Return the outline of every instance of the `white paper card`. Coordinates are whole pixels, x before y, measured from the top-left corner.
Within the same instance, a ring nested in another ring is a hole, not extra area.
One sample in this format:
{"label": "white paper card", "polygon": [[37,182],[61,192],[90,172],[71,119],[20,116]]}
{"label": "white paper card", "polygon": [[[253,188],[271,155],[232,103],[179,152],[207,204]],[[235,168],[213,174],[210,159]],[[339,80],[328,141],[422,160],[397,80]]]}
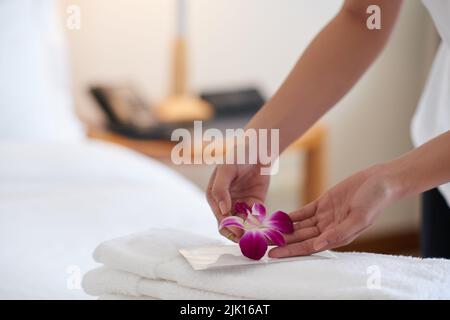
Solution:
{"label": "white paper card", "polygon": [[253,260],[243,256],[238,245],[216,245],[214,246],[207,246],[187,248],[180,249],[179,251],[187,260],[194,270],[202,270],[235,266],[257,264],[280,263],[291,261],[304,261],[316,259],[324,259],[337,258],[331,251],[325,251],[307,256],[293,257],[277,259],[269,258],[267,254],[260,260]]}

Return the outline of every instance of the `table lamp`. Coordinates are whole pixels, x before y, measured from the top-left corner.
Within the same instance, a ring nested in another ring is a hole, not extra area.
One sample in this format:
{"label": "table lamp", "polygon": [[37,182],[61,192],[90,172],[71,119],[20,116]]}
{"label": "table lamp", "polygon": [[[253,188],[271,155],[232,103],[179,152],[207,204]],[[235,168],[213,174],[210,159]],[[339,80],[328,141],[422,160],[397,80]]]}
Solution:
{"label": "table lamp", "polygon": [[176,24],[176,33],[173,48],[171,82],[170,86],[171,90],[170,95],[161,103],[156,108],[156,114],[159,120],[164,123],[179,122],[190,122],[194,120],[206,120],[212,117],[213,110],[210,104],[191,93],[188,92],[187,83],[187,47],[186,38],[187,16],[187,0],[176,0],[177,13]]}

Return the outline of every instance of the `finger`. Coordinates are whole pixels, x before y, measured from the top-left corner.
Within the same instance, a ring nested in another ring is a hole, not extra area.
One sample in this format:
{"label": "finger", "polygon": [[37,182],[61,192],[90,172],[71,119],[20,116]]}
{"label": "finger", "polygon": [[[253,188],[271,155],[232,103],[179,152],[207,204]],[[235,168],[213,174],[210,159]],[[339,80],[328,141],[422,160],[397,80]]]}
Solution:
{"label": "finger", "polygon": [[300,242],[296,242],[282,247],[278,247],[273,249],[269,251],[269,257],[274,258],[280,258],[296,256],[302,256],[309,255],[313,253],[318,252],[313,248],[314,243],[317,239],[317,237]]}
{"label": "finger", "polygon": [[302,208],[289,214],[290,217],[294,222],[304,220],[312,217],[316,213],[317,205],[317,201],[313,201]]}
{"label": "finger", "polygon": [[298,230],[301,229],[315,226],[317,222],[317,218],[318,217],[314,216],[313,217],[294,223],[294,230]]}
{"label": "finger", "polygon": [[226,238],[234,242],[238,242],[240,240],[236,237],[237,236],[227,228],[223,228],[219,230],[219,233],[225,237]]}
{"label": "finger", "polygon": [[[207,187],[206,194],[207,200],[219,224],[224,217],[221,213],[216,201],[212,195],[212,187],[214,183],[216,175],[217,169],[214,169],[214,170],[212,174]],[[228,239],[233,240],[231,241],[237,242],[242,235],[241,231],[237,229],[235,230],[231,230],[228,228],[223,228],[219,230],[220,235],[221,234]]]}
{"label": "finger", "polygon": [[236,241],[240,240],[240,239],[243,235],[244,231],[242,229],[235,227],[229,226],[231,227],[227,227],[227,229],[231,231],[234,236],[234,237]]}
{"label": "finger", "polygon": [[303,229],[295,230],[294,233],[285,235],[285,239],[288,244],[296,242],[301,242],[308,239],[315,237],[317,237],[320,233],[318,228],[314,226],[312,227],[305,228]]}
{"label": "finger", "polygon": [[333,248],[341,245],[346,242],[347,239],[355,237],[358,233],[364,229],[365,225],[362,225],[359,219],[355,218],[355,215],[351,214],[345,219],[341,222],[334,226],[326,230],[318,237],[314,243],[314,249],[318,251],[326,250],[328,248]]}
{"label": "finger", "polygon": [[216,169],[215,167],[208,182],[208,185],[206,191],[207,189],[207,193],[210,193],[212,189],[212,186],[214,182],[217,170],[217,166]]}
{"label": "finger", "polygon": [[[360,219],[356,218],[355,216],[346,219],[341,223],[335,226],[316,237],[311,238],[304,241],[291,243],[285,246],[272,249],[269,253],[269,257],[276,258],[280,258],[294,256],[304,256],[345,245],[351,242],[363,232],[370,225],[362,223]],[[324,238],[327,241],[324,247],[319,246],[316,244],[323,242]]]}
{"label": "finger", "polygon": [[208,183],[206,194],[207,200],[218,222],[220,222],[223,217],[222,216],[219,207],[212,194],[212,190],[213,186],[216,176],[217,171],[217,167],[216,167],[213,172]]}
{"label": "finger", "polygon": [[230,213],[231,209],[231,198],[229,190],[231,183],[234,179],[234,175],[225,167],[219,167],[217,170],[214,182],[212,186],[211,192],[213,197],[217,204],[222,215],[226,215]]}

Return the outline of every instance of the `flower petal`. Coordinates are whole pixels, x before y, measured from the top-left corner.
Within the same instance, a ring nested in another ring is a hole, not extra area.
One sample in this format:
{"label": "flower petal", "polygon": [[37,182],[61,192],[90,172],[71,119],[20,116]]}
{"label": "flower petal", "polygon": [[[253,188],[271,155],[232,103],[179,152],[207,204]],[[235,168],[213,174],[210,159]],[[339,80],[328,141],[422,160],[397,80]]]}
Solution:
{"label": "flower petal", "polygon": [[256,230],[252,230],[250,231],[246,231],[242,238],[240,239],[239,243],[242,254],[247,257],[254,260],[260,260],[265,254],[267,250],[268,246],[267,241],[262,231]]}
{"label": "flower petal", "polygon": [[294,230],[293,223],[289,215],[284,212],[280,211],[276,211],[268,217],[264,223],[266,227],[274,229],[286,234],[292,233]]}
{"label": "flower petal", "polygon": [[263,232],[267,239],[277,246],[284,246],[286,243],[286,241],[282,233],[276,230],[272,229],[264,229]]}
{"label": "flower petal", "polygon": [[256,216],[261,223],[265,218],[266,216],[266,209],[263,204],[259,203],[254,203],[251,211],[253,216]]}
{"label": "flower petal", "polygon": [[244,202],[236,202],[234,206],[234,211],[239,214],[244,214],[245,216],[249,213],[251,212],[251,208]]}
{"label": "flower petal", "polygon": [[230,226],[239,228],[244,229],[243,220],[242,218],[235,216],[230,216],[225,218],[220,222],[219,229],[221,229],[226,227],[230,227]]}

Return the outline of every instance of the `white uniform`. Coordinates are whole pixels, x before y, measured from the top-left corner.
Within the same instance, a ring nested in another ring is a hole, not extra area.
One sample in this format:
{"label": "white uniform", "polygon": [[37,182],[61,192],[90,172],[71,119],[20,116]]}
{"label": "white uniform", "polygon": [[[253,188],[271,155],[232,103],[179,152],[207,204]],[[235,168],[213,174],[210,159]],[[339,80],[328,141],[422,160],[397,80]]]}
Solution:
{"label": "white uniform", "polygon": [[[416,147],[449,130],[450,130],[450,0],[423,0],[424,5],[426,6],[432,17],[442,39],[441,43],[436,56],[426,85],[413,119],[411,127],[412,138]],[[439,188],[450,207],[450,182],[440,186]]]}

